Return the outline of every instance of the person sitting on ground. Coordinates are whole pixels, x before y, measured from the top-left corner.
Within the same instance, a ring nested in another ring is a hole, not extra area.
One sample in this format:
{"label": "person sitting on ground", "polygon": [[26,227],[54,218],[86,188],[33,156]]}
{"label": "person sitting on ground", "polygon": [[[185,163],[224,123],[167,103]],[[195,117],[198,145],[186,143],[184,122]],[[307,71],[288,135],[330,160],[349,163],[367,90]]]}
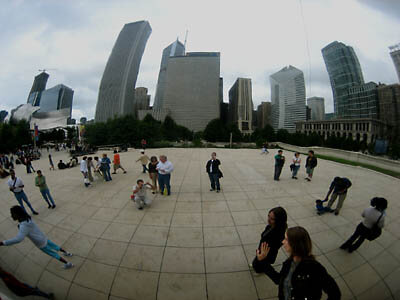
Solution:
{"label": "person sitting on ground", "polygon": [[58,164],[58,169],[63,170],[61,169],[66,169],[67,167],[67,166],[61,159]]}
{"label": "person sitting on ground", "polygon": [[[280,300],[289,299],[310,299],[317,300],[321,299],[323,290],[327,295],[327,299],[332,300],[341,299],[341,292],[335,280],[331,277],[323,266],[317,261],[312,253],[312,242],[308,232],[302,227],[299,226],[290,228],[286,232],[283,242],[283,246],[289,257],[283,264],[280,272],[277,272],[270,264],[266,264],[262,267],[264,272],[279,288],[278,297]],[[256,266],[266,258],[271,249],[265,241],[261,246],[260,250],[257,249],[257,259],[255,262]]]}
{"label": "person sitting on ground", "polygon": [[330,212],[330,209],[326,207],[322,206],[324,205],[322,204],[328,200],[322,200],[318,199],[317,201],[316,199],[316,204],[317,214],[320,215],[324,214],[326,212]]}
{"label": "person sitting on ground", "polygon": [[285,233],[287,228],[287,214],[284,208],[280,207],[275,207],[270,210],[268,214],[268,224],[265,228],[261,235],[261,238],[257,249],[261,251],[261,245],[265,242],[270,246],[270,250],[267,256],[263,261],[257,262],[257,257],[253,258],[253,263],[249,267],[253,267],[256,273],[263,273],[265,264],[274,264],[279,250],[285,237]]}
{"label": "person sitting on ground", "polygon": [[16,237],[11,239],[0,242],[0,246],[8,246],[12,245],[17,244],[23,241],[25,237],[29,238],[35,246],[45,253],[55,258],[64,264],[63,267],[65,269],[71,269],[74,265],[70,262],[68,262],[58,254],[59,250],[64,256],[72,256],[72,254],[68,252],[48,239],[22,207],[18,206],[13,206],[10,210],[13,220],[20,222],[18,226],[19,231]]}
{"label": "person sitting on ground", "polygon": [[149,188],[153,189],[153,184],[152,186],[149,182],[143,183],[145,182],[141,179],[140,178],[137,182],[136,186],[133,187],[133,199],[136,205],[136,207],[140,210],[142,210],[144,206],[148,206],[152,203],[151,199],[147,197],[146,192],[147,189]]}
{"label": "person sitting on ground", "polygon": [[345,243],[340,246],[341,249],[345,250],[347,249],[349,253],[351,253],[360,247],[366,238],[372,240],[370,237],[373,227],[376,226],[378,227],[380,232],[374,238],[379,236],[382,228],[384,227],[385,211],[387,209],[388,203],[385,198],[378,197],[374,197],[370,202],[371,206],[365,209],[362,214],[363,220],[361,223],[359,223],[354,233]]}

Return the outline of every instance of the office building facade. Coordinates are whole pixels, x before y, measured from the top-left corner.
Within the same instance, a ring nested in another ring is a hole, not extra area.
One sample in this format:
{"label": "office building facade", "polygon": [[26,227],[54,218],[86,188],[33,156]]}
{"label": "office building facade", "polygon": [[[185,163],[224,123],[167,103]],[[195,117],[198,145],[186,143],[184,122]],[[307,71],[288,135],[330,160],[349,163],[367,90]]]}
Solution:
{"label": "office building facade", "polygon": [[389,47],[391,57],[393,61],[397,74],[400,83],[400,43],[397,44],[393,46]]}
{"label": "office building facade", "polygon": [[220,117],[220,53],[216,52],[191,52],[183,56],[170,57],[168,63],[164,93],[163,105],[163,110],[168,110],[171,117],[175,120],[177,124],[184,126],[194,131],[204,130],[208,123],[212,120]]}
{"label": "office building facade", "polygon": [[125,25],[119,35],[108,60],[101,80],[95,116],[95,122],[104,122],[111,118],[135,113],[134,112],[134,91],[139,70],[141,59],[148,39],[152,30],[149,23],[146,21],[133,22]]}
{"label": "office building facade", "polygon": [[333,94],[335,116],[338,118],[347,118],[349,106],[350,104],[348,96],[348,89],[353,86],[365,84],[359,61],[353,48],[337,41],[331,43],[322,49],[322,54],[330,80]]}
{"label": "office building facade", "polygon": [[251,134],[253,131],[253,112],[252,89],[252,84],[251,79],[247,78],[238,78],[233,85],[229,91],[229,119],[231,123],[236,123],[240,131],[244,134]]}
{"label": "office building facade", "polygon": [[400,84],[394,84],[390,85],[382,85],[378,86],[377,90],[378,94],[379,110],[379,119],[382,121],[387,123],[391,128],[390,140],[395,140],[400,142]]}
{"label": "office building facade", "polygon": [[295,123],[297,122],[306,120],[306,109],[305,88],[304,75],[302,71],[292,66],[289,66],[270,76],[271,92],[272,114],[271,118],[274,130],[285,129],[291,132],[295,132],[296,128]]}
{"label": "office building facade", "polygon": [[364,84],[353,86],[348,89],[348,97],[347,95],[348,103],[347,108],[343,117],[347,119],[354,118],[369,118],[378,119],[378,101],[377,84],[373,82],[369,82]]}
{"label": "office building facade", "polygon": [[261,102],[261,103],[257,108],[257,127],[261,129],[262,129],[267,125],[271,125],[271,119],[272,107],[271,102]]}
{"label": "office building facade", "polygon": [[311,115],[310,119],[313,120],[324,120],[325,116],[325,103],[324,98],[320,97],[311,97],[307,99],[307,105],[311,110]]}
{"label": "office building facade", "polygon": [[40,97],[41,92],[45,90],[49,76],[49,74],[48,74],[43,71],[43,72],[36,76],[35,76],[33,84],[29,94],[28,97],[27,103],[29,103],[35,106],[34,103],[38,97]]}
{"label": "office building facade", "polygon": [[149,95],[148,94],[148,89],[144,87],[139,87],[135,89],[134,104],[134,108],[135,116],[138,116],[138,111],[141,110],[149,110],[150,106],[150,100],[151,96]]}
{"label": "office building facade", "polygon": [[170,57],[179,56],[185,56],[185,48],[183,44],[177,40],[164,49],[163,51],[159,74],[158,79],[155,97],[153,107],[158,110],[163,108],[164,92],[165,92],[166,76],[168,64]]}

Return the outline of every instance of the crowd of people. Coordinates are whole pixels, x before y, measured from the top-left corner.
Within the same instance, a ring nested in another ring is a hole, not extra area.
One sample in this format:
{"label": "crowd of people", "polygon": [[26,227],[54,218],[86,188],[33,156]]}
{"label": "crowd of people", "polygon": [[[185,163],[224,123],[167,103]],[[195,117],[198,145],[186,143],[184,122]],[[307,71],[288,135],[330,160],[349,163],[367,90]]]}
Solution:
{"label": "crowd of people", "polygon": [[[267,218],[267,225],[262,234],[253,261],[249,266],[257,274],[265,273],[278,287],[279,299],[321,299],[323,292],[327,294],[329,299],[340,299],[341,293],[339,288],[335,281],[322,264],[317,261],[312,250],[312,242],[309,234],[305,228],[299,226],[288,228],[286,210],[282,207],[276,207],[269,210]],[[59,253],[67,257],[73,255],[50,240],[39,228],[25,209],[26,204],[33,215],[38,215],[37,211],[32,207],[24,190],[24,184],[21,178],[17,177],[13,168],[9,168],[10,177],[7,182],[9,189],[13,194],[19,205],[10,209],[12,219],[18,222],[18,233],[16,237],[0,242],[0,246],[9,246],[20,243],[26,236],[43,252],[60,261],[65,269],[73,268],[73,264],[65,260]],[[152,200],[147,194],[147,190],[167,196],[171,195],[171,175],[174,169],[173,163],[164,155],[147,157],[144,148],[136,161],[141,163],[142,173],[148,173],[149,181],[138,179],[133,187],[133,191],[131,197],[137,209],[141,210],[151,205]],[[362,212],[362,221],[356,228],[355,232],[339,248],[352,254],[366,239],[371,241],[379,237],[384,226],[386,211],[388,204],[386,198],[376,197],[370,201],[370,206]],[[120,169],[125,173],[118,150],[114,150],[113,161],[104,153],[101,158],[84,156],[79,164],[85,187],[90,187],[95,179],[107,182],[112,181],[110,170],[113,163],[113,175]],[[342,177],[335,177],[329,186],[327,194],[324,200],[316,200],[317,214],[332,213],[339,214],[352,184],[348,178]],[[221,162],[217,157],[216,152],[212,152],[211,157],[204,167],[210,181],[210,191],[222,192],[220,180],[223,176],[220,166]],[[56,205],[47,184],[46,179],[41,170],[36,170],[35,183],[47,204],[49,209],[55,209]],[[314,170],[317,166],[317,158],[311,149],[307,156],[305,166],[307,176],[305,178],[308,182],[312,181]],[[274,157],[275,165],[274,180],[279,181],[286,160],[281,149]],[[290,167],[292,179],[296,179],[302,162],[299,152],[295,152]],[[281,247],[288,255],[288,259],[284,261],[279,272],[272,266],[275,262]],[[50,295],[25,284],[24,288],[45,297]],[[54,169],[52,158],[49,153],[50,170]],[[75,166],[79,163],[75,156],[71,160]],[[3,155],[0,159],[1,166],[6,165]],[[331,208],[337,199],[336,209]],[[65,168],[73,167],[70,162]],[[265,148],[262,153],[269,153]],[[0,268],[0,275],[5,274]]]}

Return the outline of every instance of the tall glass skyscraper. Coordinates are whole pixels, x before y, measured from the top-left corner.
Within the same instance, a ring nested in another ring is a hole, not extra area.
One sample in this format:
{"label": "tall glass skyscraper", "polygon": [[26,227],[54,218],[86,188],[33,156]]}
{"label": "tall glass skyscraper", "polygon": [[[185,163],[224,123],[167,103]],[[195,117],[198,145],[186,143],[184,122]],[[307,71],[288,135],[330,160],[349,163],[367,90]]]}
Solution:
{"label": "tall glass skyscraper", "polygon": [[292,66],[288,66],[270,76],[271,92],[272,114],[271,119],[272,125],[275,130],[281,129],[285,129],[293,133],[296,129],[295,123],[297,122],[306,120],[306,99],[304,75],[302,71]]}
{"label": "tall glass skyscraper", "polygon": [[140,21],[132,23],[125,24],[119,35],[106,65],[100,85],[95,117],[95,122],[105,122],[107,119],[128,114],[134,114],[134,92],[141,59],[147,42],[152,30],[148,21]]}
{"label": "tall glass skyscraper", "polygon": [[337,41],[334,41],[322,49],[322,53],[329,76],[333,93],[334,105],[334,110],[336,118],[344,118],[350,114],[348,111],[350,103],[349,104],[348,89],[353,86],[364,84],[364,80],[359,61],[355,53],[353,48]]}
{"label": "tall glass skyscraper", "polygon": [[397,74],[400,83],[400,43],[393,46],[389,47],[390,51],[390,54],[392,58],[393,62],[394,63]]}
{"label": "tall glass skyscraper", "polygon": [[170,57],[181,56],[185,55],[185,48],[183,44],[177,40],[164,49],[163,51],[159,74],[158,79],[157,86],[153,108],[157,110],[163,109],[163,104],[165,88],[167,68]]}

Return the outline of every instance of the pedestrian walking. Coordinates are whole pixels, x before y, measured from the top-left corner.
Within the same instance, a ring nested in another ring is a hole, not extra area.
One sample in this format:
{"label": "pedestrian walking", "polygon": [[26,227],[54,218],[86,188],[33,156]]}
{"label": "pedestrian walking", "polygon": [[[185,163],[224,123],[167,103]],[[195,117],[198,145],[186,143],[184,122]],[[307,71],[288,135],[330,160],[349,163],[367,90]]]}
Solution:
{"label": "pedestrian walking", "polygon": [[[346,198],[348,189],[352,186],[352,185],[351,181],[347,178],[335,177],[331,184],[329,188],[329,190],[326,196],[325,201],[328,200],[330,194],[332,193],[332,195],[327,205],[327,211],[336,213],[334,215],[338,215],[343,205],[344,201]],[[339,197],[339,199],[335,210],[332,210],[331,208],[333,204],[338,197]]]}
{"label": "pedestrian walking", "polygon": [[45,176],[43,175],[42,174],[41,170],[38,170],[37,172],[37,176],[35,179],[35,186],[39,187],[41,193],[44,199],[48,205],[49,210],[50,208],[54,209],[56,206],[52,197],[50,194],[50,193],[49,189],[47,185]]}
{"label": "pedestrian walking", "polygon": [[110,172],[110,166],[111,162],[109,158],[108,159],[107,154],[104,153],[100,163],[101,163],[101,167],[100,169],[103,174],[104,180],[107,181],[111,181],[112,179]]}
{"label": "pedestrian walking", "polygon": [[300,153],[299,152],[295,152],[294,156],[292,160],[292,163],[290,167],[292,172],[292,179],[298,179],[297,176],[298,170],[300,169],[301,163]]}
{"label": "pedestrian walking", "polygon": [[275,181],[279,181],[279,178],[282,171],[282,169],[284,165],[285,161],[285,157],[283,155],[283,150],[279,150],[277,156],[276,154],[274,158],[275,160],[275,164],[274,179]]}
{"label": "pedestrian walking", "polygon": [[146,173],[147,170],[148,172],[147,165],[150,159],[149,158],[146,154],[145,156],[145,152],[143,149],[141,152],[141,155],[137,161],[136,159],[136,162],[140,161],[142,165],[143,170],[142,173]]}
{"label": "pedestrian walking", "polygon": [[[281,272],[277,272],[270,264],[265,264],[262,268],[263,272],[279,287],[278,296],[279,300],[294,299],[294,300],[307,299],[319,300],[322,296],[322,290],[326,293],[328,299],[341,299],[341,294],[340,290],[334,279],[328,273],[324,267],[317,261],[312,253],[312,241],[307,231],[302,227],[291,227],[286,231],[283,247],[290,257],[282,264]],[[261,246],[261,250],[257,250],[257,259],[255,261],[256,269],[258,264],[266,258],[271,249],[267,243],[263,242]]]}
{"label": "pedestrian walking", "polygon": [[30,157],[26,157],[25,161],[27,173],[30,174],[28,173],[36,172],[34,169],[32,165],[31,159]]}
{"label": "pedestrian walking", "polygon": [[220,187],[220,180],[219,182],[221,172],[219,168],[221,164],[220,160],[216,158],[216,152],[211,153],[211,159],[207,162],[206,167],[206,171],[209,177],[210,181],[211,187],[210,191],[214,191],[216,190],[218,194],[219,193],[221,188]]}
{"label": "pedestrian walking", "polygon": [[103,175],[100,169],[101,169],[101,162],[97,156],[95,156],[94,159],[95,163],[94,161],[94,173],[98,179],[104,178],[103,177]]}
{"label": "pedestrian walking", "polygon": [[18,177],[15,176],[15,172],[14,170],[10,170],[10,178],[7,183],[9,187],[9,189],[14,195],[18,202],[21,207],[25,210],[25,208],[23,202],[27,204],[31,211],[33,215],[38,215],[38,212],[35,211],[31,205],[23,189],[24,188],[24,184],[22,180]]}
{"label": "pedestrian walking", "polygon": [[114,171],[113,174],[116,174],[116,172],[118,169],[122,169],[124,174],[127,173],[125,169],[122,166],[120,160],[120,156],[117,151],[118,150],[114,150],[113,167]]}
{"label": "pedestrian walking", "polygon": [[307,177],[304,179],[310,182],[312,179],[314,170],[317,165],[317,159],[314,154],[314,152],[315,151],[311,150],[308,152],[308,156],[306,160],[306,169]]}
{"label": "pedestrian walking", "polygon": [[165,187],[166,188],[168,197],[171,193],[171,188],[170,184],[171,174],[174,168],[172,163],[171,162],[167,160],[167,156],[163,155],[160,156],[160,161],[158,162],[156,170],[158,171],[158,176],[160,191],[161,194],[164,194]]}
{"label": "pedestrian walking", "polygon": [[149,188],[153,189],[153,185],[147,182],[145,184],[142,179],[138,179],[140,180],[137,180],[137,184],[133,187],[133,199],[137,208],[141,211],[145,206],[149,206],[152,202],[152,201],[148,196],[147,198],[147,193],[146,193]]}
{"label": "pedestrian walking", "polygon": [[81,161],[80,164],[80,170],[83,175],[84,179],[84,183],[85,187],[89,187],[90,186],[90,182],[88,178],[88,169],[87,160],[87,156],[84,156]]}
{"label": "pedestrian walking", "polygon": [[361,223],[359,223],[354,233],[345,243],[340,246],[341,249],[346,250],[350,253],[354,251],[359,248],[366,238],[371,241],[379,237],[384,226],[385,212],[387,208],[388,204],[386,198],[374,197],[370,202],[371,206],[365,209],[362,214],[363,220]]}
{"label": "pedestrian walking", "polygon": [[154,195],[157,191],[157,186],[158,176],[157,167],[158,161],[156,156],[152,156],[150,159],[150,163],[148,165],[148,172],[149,176],[152,181],[152,187],[153,185],[152,192]]}
{"label": "pedestrian walking", "polygon": [[29,285],[20,281],[14,276],[10,273],[7,272],[0,267],[0,277],[9,290],[13,292],[16,295],[20,297],[33,296],[43,297],[49,299],[54,299],[54,294],[52,293],[48,293],[44,292],[37,287],[32,287]]}
{"label": "pedestrian walking", "polygon": [[22,207],[18,206],[13,206],[10,210],[11,216],[14,220],[19,222],[18,228],[19,230],[17,236],[11,239],[0,242],[0,246],[10,246],[19,243],[23,241],[26,236],[33,242],[33,244],[46,254],[55,258],[64,264],[63,267],[65,269],[71,269],[74,265],[70,262],[68,262],[57,253],[60,252],[65,256],[72,256],[72,254],[68,252],[59,246],[48,239]]}
{"label": "pedestrian walking", "polygon": [[261,234],[261,238],[257,249],[261,252],[261,247],[264,242],[271,248],[268,254],[263,260],[257,262],[257,257],[253,258],[253,263],[249,265],[251,266],[256,273],[264,273],[265,264],[274,264],[280,248],[285,237],[285,233],[287,228],[287,214],[284,208],[280,207],[275,207],[269,211],[268,216],[268,224],[264,230]]}
{"label": "pedestrian walking", "polygon": [[50,170],[55,170],[54,165],[51,154],[49,154],[48,157],[49,158]]}
{"label": "pedestrian walking", "polygon": [[92,157],[88,157],[87,159],[87,163],[88,175],[89,182],[93,182],[94,180],[92,173],[92,169],[94,172],[95,167],[93,163],[93,159]]}

